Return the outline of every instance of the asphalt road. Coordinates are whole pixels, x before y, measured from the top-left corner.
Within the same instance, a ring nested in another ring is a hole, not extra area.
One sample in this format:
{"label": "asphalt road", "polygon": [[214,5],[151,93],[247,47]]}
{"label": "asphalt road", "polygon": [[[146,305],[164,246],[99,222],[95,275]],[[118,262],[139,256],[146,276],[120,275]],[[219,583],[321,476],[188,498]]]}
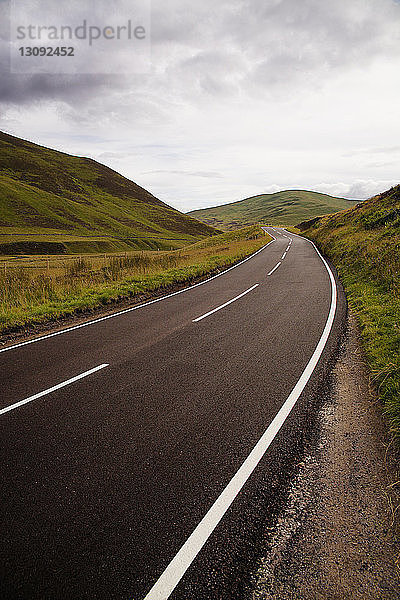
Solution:
{"label": "asphalt road", "polygon": [[306,432],[312,427],[312,416],[337,347],[345,310],[343,297],[321,257],[308,241],[280,230],[270,230],[277,239],[250,259],[203,284],[111,318],[1,351],[0,414],[2,477],[1,573],[0,596],[8,600],[115,599],[127,600],[243,598],[244,582],[254,564],[258,535],[278,505]]}

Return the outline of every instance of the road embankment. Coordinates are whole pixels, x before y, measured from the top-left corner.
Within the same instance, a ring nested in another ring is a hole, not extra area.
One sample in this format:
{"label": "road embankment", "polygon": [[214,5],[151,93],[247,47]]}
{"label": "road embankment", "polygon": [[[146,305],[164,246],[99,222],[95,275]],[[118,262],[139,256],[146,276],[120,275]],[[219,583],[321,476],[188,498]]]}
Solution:
{"label": "road embankment", "polygon": [[302,234],[314,241],[325,255],[329,257],[335,266],[344,285],[349,303],[357,318],[361,329],[362,343],[375,386],[383,403],[393,436],[400,442],[400,241],[400,185],[356,205],[353,209],[299,224]]}

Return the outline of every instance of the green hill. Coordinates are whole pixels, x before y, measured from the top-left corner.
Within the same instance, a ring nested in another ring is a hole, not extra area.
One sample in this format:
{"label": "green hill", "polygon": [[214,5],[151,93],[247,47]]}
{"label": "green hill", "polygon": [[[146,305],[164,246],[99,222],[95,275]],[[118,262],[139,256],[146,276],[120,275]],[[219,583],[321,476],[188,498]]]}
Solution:
{"label": "green hill", "polygon": [[384,403],[390,420],[393,433],[397,436],[400,444],[400,184],[388,191],[356,205],[353,209],[299,224],[298,228],[308,237],[315,241],[323,252],[330,258],[337,268],[346,290],[349,303],[359,320],[367,359],[373,375],[373,380]]}
{"label": "green hill", "polygon": [[293,225],[307,219],[335,212],[354,206],[354,201],[333,197],[328,195],[310,191],[294,190],[289,190],[270,194],[264,194],[248,198],[240,201],[211,208],[192,211],[187,214],[207,224],[225,230],[229,230],[259,222],[263,222],[273,225]]}
{"label": "green hill", "polygon": [[176,248],[217,233],[214,229],[166,205],[144,189],[109,168],[90,159],[67,155],[0,132],[0,254],[35,253],[45,254],[84,252],[99,252],[135,249]]}

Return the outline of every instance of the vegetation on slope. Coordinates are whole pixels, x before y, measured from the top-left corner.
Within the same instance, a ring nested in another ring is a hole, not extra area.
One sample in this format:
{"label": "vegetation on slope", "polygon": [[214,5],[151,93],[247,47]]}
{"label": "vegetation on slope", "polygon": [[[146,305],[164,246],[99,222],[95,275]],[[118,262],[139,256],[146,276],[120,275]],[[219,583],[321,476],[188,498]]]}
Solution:
{"label": "vegetation on slope", "polygon": [[60,265],[60,261],[39,258],[35,269],[31,258],[29,268],[25,268],[14,261],[11,266],[0,260],[0,332],[10,331],[14,329],[105,305],[126,298],[143,299],[143,294],[165,290],[179,283],[189,282],[229,266],[256,251],[271,239],[258,225],[233,232],[213,236],[177,251],[167,252],[139,252],[105,258],[101,256],[87,258],[67,259]]}
{"label": "vegetation on slope", "polygon": [[264,194],[221,206],[193,211],[188,214],[205,223],[223,230],[228,230],[260,222],[273,225],[293,225],[307,219],[336,212],[354,206],[354,201],[334,197],[316,192],[296,190],[289,190],[271,194]]}
{"label": "vegetation on slope", "polygon": [[0,132],[0,254],[49,254],[90,251],[94,252],[139,249],[175,248],[217,233],[213,229],[193,219],[166,205],[144,189],[110,169],[91,159],[76,157],[42,147],[21,139]]}
{"label": "vegetation on slope", "polygon": [[332,259],[345,286],[350,304],[356,313],[360,322],[366,354],[376,385],[383,400],[395,435],[400,439],[400,185],[386,192],[357,205],[354,209],[301,224],[297,227],[308,237],[315,241],[325,254]]}

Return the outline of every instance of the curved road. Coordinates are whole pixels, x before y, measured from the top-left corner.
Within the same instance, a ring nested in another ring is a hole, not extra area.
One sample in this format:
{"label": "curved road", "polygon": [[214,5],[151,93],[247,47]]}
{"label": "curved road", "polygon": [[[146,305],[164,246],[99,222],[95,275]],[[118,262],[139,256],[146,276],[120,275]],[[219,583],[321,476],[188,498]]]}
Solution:
{"label": "curved road", "polygon": [[251,258],[204,283],[116,315],[0,351],[1,377],[0,411],[3,501],[1,597],[20,600],[97,599],[141,600],[243,598],[243,583],[254,564],[260,532],[276,507],[312,419],[337,346],[345,309],[343,297],[329,268],[310,242],[276,228],[268,230],[276,239]]}

